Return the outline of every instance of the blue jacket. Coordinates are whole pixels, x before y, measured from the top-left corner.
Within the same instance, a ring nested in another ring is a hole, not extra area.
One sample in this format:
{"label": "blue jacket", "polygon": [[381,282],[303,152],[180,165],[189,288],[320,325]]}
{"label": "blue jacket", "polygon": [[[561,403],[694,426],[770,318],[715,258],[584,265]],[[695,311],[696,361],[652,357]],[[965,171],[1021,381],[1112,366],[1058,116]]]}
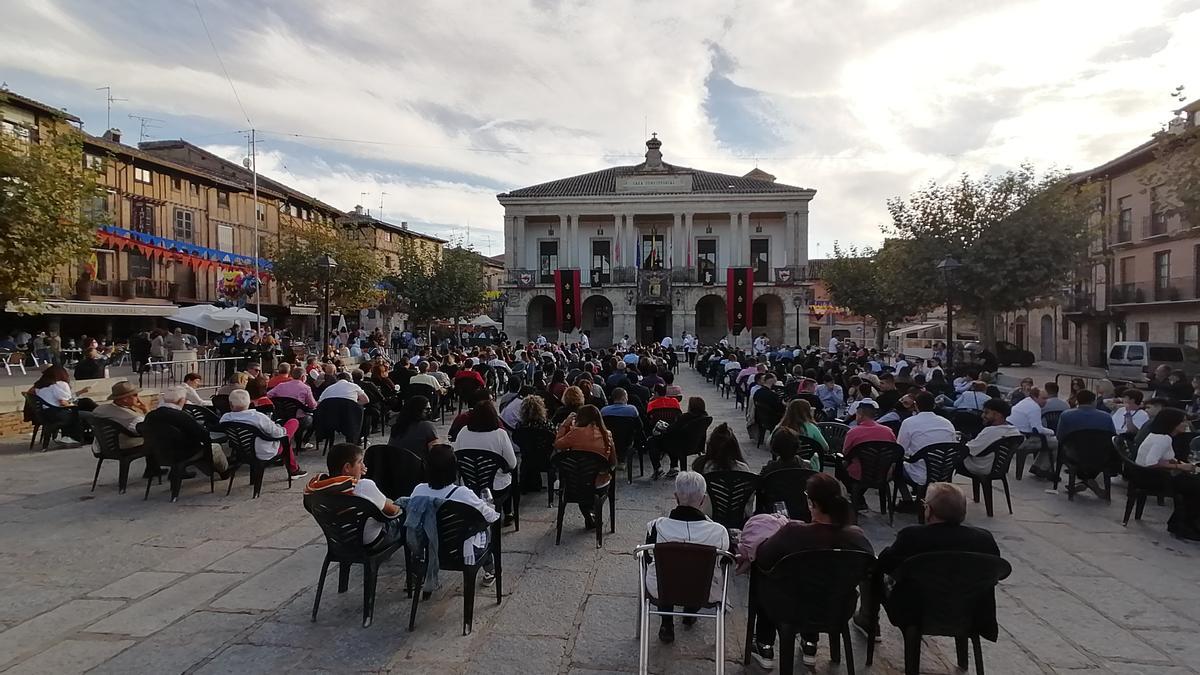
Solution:
{"label": "blue jacket", "polygon": [[425,550],[425,590],[430,591],[438,589],[439,555],[439,540],[437,524],[437,511],[446,500],[442,498],[422,496],[403,498],[406,518],[405,523],[408,548],[416,555]]}
{"label": "blue jacket", "polygon": [[1080,405],[1079,407],[1065,411],[1061,415],[1056,430],[1056,435],[1060,440],[1068,437],[1071,433],[1081,430],[1097,430],[1115,433],[1112,418],[1109,414],[1089,405]]}

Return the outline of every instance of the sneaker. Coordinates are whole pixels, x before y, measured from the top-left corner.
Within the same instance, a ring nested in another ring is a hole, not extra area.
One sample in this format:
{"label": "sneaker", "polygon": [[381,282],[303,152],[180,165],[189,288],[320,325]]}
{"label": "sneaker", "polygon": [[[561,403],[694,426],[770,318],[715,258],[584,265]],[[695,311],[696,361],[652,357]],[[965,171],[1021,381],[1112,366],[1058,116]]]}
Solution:
{"label": "sneaker", "polygon": [[658,481],[664,475],[661,469],[655,469],[652,474],[651,481]]}
{"label": "sneaker", "polygon": [[495,574],[484,570],[482,576],[482,585],[486,587],[494,584],[496,578]]}
{"label": "sneaker", "polygon": [[754,642],[751,646],[751,655],[760,667],[767,670],[772,670],[775,666],[774,653],[773,646]]}
{"label": "sneaker", "polygon": [[812,668],[816,666],[817,642],[812,642],[802,641],[801,645],[802,661],[805,666]]}
{"label": "sneaker", "polygon": [[308,472],[302,469],[301,469],[294,473],[289,473],[290,478],[294,480],[297,479],[306,477],[308,474]]}
{"label": "sneaker", "polygon": [[673,624],[664,622],[660,627],[658,635],[660,642],[665,644],[669,644],[673,642],[675,638]]}
{"label": "sneaker", "polygon": [[673,479],[677,476],[679,472],[677,468],[671,468],[664,476],[667,480]]}

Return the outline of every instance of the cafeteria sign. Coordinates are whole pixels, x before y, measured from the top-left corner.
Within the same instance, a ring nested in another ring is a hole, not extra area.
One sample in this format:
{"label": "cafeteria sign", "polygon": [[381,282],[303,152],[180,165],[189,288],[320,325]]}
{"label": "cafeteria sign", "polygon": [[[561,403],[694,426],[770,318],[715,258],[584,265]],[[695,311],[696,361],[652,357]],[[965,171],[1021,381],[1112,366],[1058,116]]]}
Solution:
{"label": "cafeteria sign", "polygon": [[829,314],[844,315],[849,315],[851,311],[847,308],[834,305],[826,301],[816,301],[808,306],[810,314],[817,318],[821,318]]}

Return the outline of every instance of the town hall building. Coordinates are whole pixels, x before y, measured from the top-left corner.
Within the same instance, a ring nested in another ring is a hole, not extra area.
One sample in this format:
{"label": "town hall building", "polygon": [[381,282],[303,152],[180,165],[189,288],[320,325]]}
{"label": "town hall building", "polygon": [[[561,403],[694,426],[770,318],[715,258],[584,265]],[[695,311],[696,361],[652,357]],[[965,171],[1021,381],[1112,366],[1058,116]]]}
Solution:
{"label": "town hall building", "polygon": [[[608,347],[626,335],[634,342],[658,341],[668,334],[678,341],[684,330],[709,345],[727,335],[733,344],[748,345],[751,338],[765,332],[773,345],[808,342],[808,214],[816,190],[777,183],[775,177],[757,168],[742,177],[671,165],[663,161],[661,141],[654,136],[646,142],[645,162],[634,166],[620,166],[521,188],[497,196],[504,208],[505,264],[506,270],[504,325],[510,339],[577,340],[578,332],[563,334],[561,292],[555,280],[579,273],[577,330],[587,330],[593,347]],[[747,329],[735,338],[729,331],[735,312],[727,312],[727,271],[731,268],[752,276],[752,310],[746,321]]]}

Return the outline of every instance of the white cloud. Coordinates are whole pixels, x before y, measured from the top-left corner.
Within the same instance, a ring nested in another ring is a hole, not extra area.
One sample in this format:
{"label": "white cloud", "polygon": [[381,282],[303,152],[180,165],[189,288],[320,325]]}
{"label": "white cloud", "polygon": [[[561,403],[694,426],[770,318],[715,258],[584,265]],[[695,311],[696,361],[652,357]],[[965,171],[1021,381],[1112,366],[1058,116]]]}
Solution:
{"label": "white cloud", "polygon": [[[493,198],[498,186],[517,187],[635,160],[647,129],[660,132],[668,162],[742,174],[756,163],[786,182],[815,188],[810,255],[828,255],[835,239],[857,244],[879,242],[885,200],[931,180],[1030,162],[1081,169],[1109,158],[1144,140],[1165,118],[1172,102],[1165,95],[1189,73],[1200,31],[1200,12],[1175,2],[1096,0],[1083,9],[1071,0],[1008,2],[853,0],[731,4],[712,0],[684,3],[605,2],[391,3],[281,2],[264,7],[222,0],[201,0],[209,27],[256,128],[311,136],[373,140],[372,144],[302,139],[266,133],[262,172],[346,209],[386,192],[385,215],[446,235],[445,225],[470,226],[480,247],[486,230],[499,231],[502,210]],[[233,130],[247,126],[189,3],[48,1],[8,5],[0,35],[0,66],[15,91],[42,90],[69,97],[47,103],[95,112],[96,86],[108,85],[129,102],[116,105],[114,120],[130,111],[170,118],[181,127]],[[715,119],[706,82],[713,73],[714,45],[728,58],[719,75],[758,106]],[[85,114],[90,131],[100,129],[103,119]]]}

